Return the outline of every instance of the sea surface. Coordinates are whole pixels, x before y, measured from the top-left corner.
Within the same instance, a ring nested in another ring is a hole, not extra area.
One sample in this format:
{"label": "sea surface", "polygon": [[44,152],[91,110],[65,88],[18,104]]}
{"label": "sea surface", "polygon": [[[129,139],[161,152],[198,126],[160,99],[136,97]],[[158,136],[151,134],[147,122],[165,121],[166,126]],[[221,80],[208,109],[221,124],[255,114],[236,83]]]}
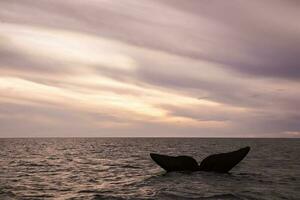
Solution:
{"label": "sea surface", "polygon": [[[212,138],[208,139],[198,138],[50,138],[38,139],[0,139],[0,200],[19,199],[105,199],[195,199],[244,199],[264,199],[268,200],[285,199],[300,199],[300,139],[221,139]],[[183,173],[177,172],[167,173],[153,162],[149,156],[150,152],[173,155],[191,155],[199,162],[207,156],[211,154],[231,151],[245,146],[250,146],[251,150],[247,157],[227,174],[204,172]]]}

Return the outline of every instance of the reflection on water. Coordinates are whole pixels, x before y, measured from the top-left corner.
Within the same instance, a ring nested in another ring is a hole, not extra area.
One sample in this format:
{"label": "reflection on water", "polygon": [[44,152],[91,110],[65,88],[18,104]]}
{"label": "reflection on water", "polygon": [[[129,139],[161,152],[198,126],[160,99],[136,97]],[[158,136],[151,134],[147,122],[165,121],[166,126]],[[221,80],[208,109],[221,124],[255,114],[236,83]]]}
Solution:
{"label": "reflection on water", "polygon": [[[67,139],[53,138],[51,139],[0,139],[0,199],[144,199],[297,199],[300,195],[299,190],[300,164],[299,157],[300,139],[207,139],[127,138],[123,139],[111,138],[71,138]],[[231,151],[247,145],[253,147],[245,159],[228,174],[220,174],[204,172],[186,173],[170,173],[166,174],[149,157],[150,152],[174,155],[184,154],[192,156],[200,161],[209,154]]]}

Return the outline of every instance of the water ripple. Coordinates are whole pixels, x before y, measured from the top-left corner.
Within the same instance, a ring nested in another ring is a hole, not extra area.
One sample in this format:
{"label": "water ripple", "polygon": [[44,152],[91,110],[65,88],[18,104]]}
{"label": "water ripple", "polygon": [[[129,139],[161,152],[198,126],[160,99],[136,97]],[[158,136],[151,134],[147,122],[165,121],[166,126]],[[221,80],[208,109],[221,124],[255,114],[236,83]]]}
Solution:
{"label": "water ripple", "polygon": [[[103,139],[74,138],[66,139],[0,139],[0,150],[1,154],[0,161],[0,199],[109,199],[252,199],[296,199],[300,196],[299,191],[299,149],[299,140],[246,139],[156,139],[152,138],[120,139],[107,138]],[[229,174],[217,174],[204,172],[188,173],[166,173],[151,161],[149,153],[153,151],[172,155],[185,154],[193,156],[200,161],[208,154],[233,150],[243,146],[251,146],[252,150],[247,158]],[[269,155],[276,151],[276,156]]]}

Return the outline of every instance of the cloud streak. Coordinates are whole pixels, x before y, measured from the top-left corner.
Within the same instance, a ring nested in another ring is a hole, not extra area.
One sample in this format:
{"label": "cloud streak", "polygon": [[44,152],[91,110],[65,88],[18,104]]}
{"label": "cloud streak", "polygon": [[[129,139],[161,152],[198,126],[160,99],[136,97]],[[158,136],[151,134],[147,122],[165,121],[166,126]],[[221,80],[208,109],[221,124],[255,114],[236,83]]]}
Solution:
{"label": "cloud streak", "polygon": [[298,12],[300,5],[295,1],[259,1],[243,2],[238,0],[229,2],[192,0],[188,2],[163,0],[113,1],[98,0],[84,1],[77,0],[69,1],[39,1],[27,0],[21,1],[5,0],[0,2],[0,124],[0,137],[51,136],[146,136],[269,137],[298,137],[300,129],[298,125],[300,103],[300,62],[298,54],[300,50],[300,25],[294,20],[300,17]]}

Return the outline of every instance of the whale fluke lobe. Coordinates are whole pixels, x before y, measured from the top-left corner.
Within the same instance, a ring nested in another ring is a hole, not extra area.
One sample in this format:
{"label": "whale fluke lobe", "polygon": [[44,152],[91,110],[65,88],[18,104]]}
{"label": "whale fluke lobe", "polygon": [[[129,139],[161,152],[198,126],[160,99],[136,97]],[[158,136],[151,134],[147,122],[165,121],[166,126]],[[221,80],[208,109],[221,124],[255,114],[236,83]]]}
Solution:
{"label": "whale fluke lobe", "polygon": [[215,172],[226,173],[232,169],[236,165],[247,155],[250,150],[250,147],[245,147],[233,152],[216,154],[208,156],[201,163],[199,167],[197,161],[193,158],[189,156],[172,156],[162,155],[154,153],[150,153],[151,158],[161,167],[168,172],[175,171],[211,171]]}
{"label": "whale fluke lobe", "polygon": [[229,171],[235,166],[247,155],[250,150],[250,147],[245,147],[233,152],[217,154],[211,155],[205,158],[201,163],[199,168],[201,168],[198,170],[205,171],[211,171],[223,173],[227,173]]}
{"label": "whale fluke lobe", "polygon": [[168,172],[175,171],[197,171],[199,168],[197,161],[193,158],[188,156],[175,156],[177,157],[171,156],[163,155],[152,153],[150,153],[151,158],[161,167]]}

